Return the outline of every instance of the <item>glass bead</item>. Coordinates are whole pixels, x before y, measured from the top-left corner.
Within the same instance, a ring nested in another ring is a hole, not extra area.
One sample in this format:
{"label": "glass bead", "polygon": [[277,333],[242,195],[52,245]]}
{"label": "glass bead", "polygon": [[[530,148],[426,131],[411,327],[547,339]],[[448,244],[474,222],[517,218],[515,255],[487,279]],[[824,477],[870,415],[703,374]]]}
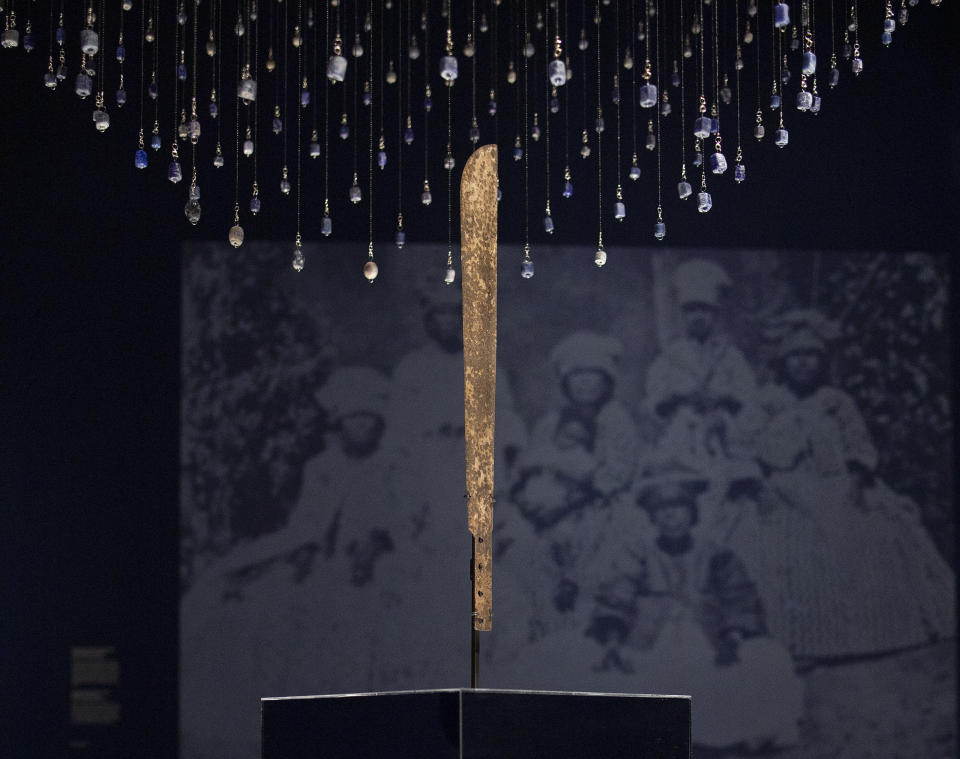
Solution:
{"label": "glass bead", "polygon": [[116,60],[119,62],[124,62],[126,57],[126,51],[124,45],[119,45],[116,49]]}
{"label": "glass bead", "polygon": [[201,126],[199,121],[193,118],[187,125],[188,134],[192,143],[196,145],[201,135]]}
{"label": "glass bead", "polygon": [[349,138],[350,132],[349,126],[346,124],[341,124],[339,131],[339,135],[340,139],[345,140]]}
{"label": "glass bead", "polygon": [[632,165],[629,170],[629,174],[628,175],[631,180],[636,181],[641,175],[641,171],[640,167],[636,165]]}
{"label": "glass bead", "polygon": [[737,163],[734,167],[734,178],[737,183],[742,183],[746,177],[746,172],[745,167],[742,163]]}
{"label": "glass bead", "polygon": [[796,101],[796,106],[798,110],[803,111],[809,110],[812,104],[813,96],[808,90],[801,90],[797,92]]}
{"label": "glass bead", "polygon": [[701,139],[705,139],[709,137],[711,132],[711,118],[700,116],[695,121],[694,132],[694,136]]}
{"label": "glass bead", "polygon": [[235,248],[240,247],[244,241],[244,230],[238,223],[230,228],[228,235],[229,244]]}
{"label": "glass bead", "polygon": [[541,135],[541,131],[539,125],[534,125],[531,129],[530,137],[535,141],[538,141]]}
{"label": "glass bead", "polygon": [[168,167],[167,177],[170,182],[175,183],[179,183],[182,179],[182,172],[180,163],[177,161],[172,161]]}
{"label": "glass bead", "polygon": [[179,139],[184,140],[188,137],[189,133],[189,127],[185,121],[179,124],[177,130],[178,135]]}
{"label": "glass bead", "polygon": [[68,73],[67,68],[65,64],[62,63],[58,65],[56,72],[56,78],[61,81],[64,81],[67,77]]}
{"label": "glass bead", "polygon": [[681,82],[681,78],[679,72],[674,72],[671,76],[671,85],[676,88],[680,86]]}
{"label": "glass bead", "polygon": [[653,84],[647,83],[639,88],[639,103],[641,107],[648,108],[654,107],[657,103],[658,97],[657,87]]}
{"label": "glass bead", "polygon": [[851,68],[854,74],[858,74],[862,72],[863,68],[863,62],[860,57],[856,57],[852,59]]}
{"label": "glass bead", "polygon": [[622,221],[626,215],[625,206],[624,202],[617,200],[614,205],[614,218],[618,221]]}
{"label": "glass bead", "polygon": [[554,230],[554,223],[550,215],[546,215],[543,219],[543,223],[544,231],[548,234],[552,234]]}
{"label": "glass bead", "polygon": [[319,143],[313,140],[309,145],[309,154],[311,158],[315,159],[319,157],[321,152]]}
{"label": "glass bead", "polygon": [[776,129],[775,138],[775,144],[779,147],[785,147],[788,143],[789,139],[789,135],[788,130],[784,128]]}
{"label": "glass bead", "polygon": [[404,142],[409,145],[414,142],[414,132],[412,127],[407,127],[404,132]]}
{"label": "glass bead", "polygon": [[158,96],[159,92],[158,86],[156,82],[152,81],[148,86],[148,95],[151,99],[156,100]]}
{"label": "glass bead", "polygon": [[50,89],[54,89],[57,87],[58,81],[56,76],[53,72],[49,71],[44,74],[43,79],[44,86]]}
{"label": "glass bead", "polygon": [[249,205],[249,210],[253,215],[257,215],[261,209],[261,199],[257,196],[252,196]]}
{"label": "glass bead", "polygon": [[214,119],[218,117],[219,112],[219,108],[217,102],[210,102],[208,109],[209,115]]}
{"label": "glass bead", "polygon": [[660,111],[662,116],[665,117],[669,116],[672,112],[672,105],[668,100],[664,100],[661,105]]}
{"label": "glass bead", "polygon": [[405,245],[405,239],[406,241],[405,232],[403,229],[397,229],[395,233],[395,244],[397,248],[402,249]]}
{"label": "glass bead", "polygon": [[440,74],[443,79],[447,81],[456,81],[458,74],[458,62],[455,56],[448,56],[441,57],[440,66]]}
{"label": "glass bead", "polygon": [[135,154],[134,164],[136,169],[143,169],[147,168],[148,162],[148,158],[147,154],[145,150],[141,148],[136,151]]}
{"label": "glass bead", "polygon": [[686,199],[692,195],[692,187],[690,183],[685,180],[681,180],[677,186],[678,194],[680,199]]}
{"label": "glass bead", "polygon": [[710,211],[712,207],[712,198],[709,192],[705,191],[697,192],[697,208],[700,213],[706,213]]}
{"label": "glass bead", "polygon": [[488,115],[495,116],[497,112],[497,103],[495,99],[490,99],[488,105]]}
{"label": "glass bead", "polygon": [[274,134],[280,134],[282,130],[282,120],[278,117],[274,117],[272,120],[272,130]]}
{"label": "glass bead", "polygon": [[535,54],[535,47],[533,43],[528,41],[524,44],[523,52],[524,56],[528,58],[532,58]]}
{"label": "glass bead", "polygon": [[723,174],[728,168],[727,162],[725,156],[720,152],[719,151],[712,153],[709,157],[709,166],[712,173],[717,174]]}
{"label": "glass bead", "polygon": [[185,64],[182,63],[177,65],[177,78],[181,81],[185,81],[187,78],[187,69]]}
{"label": "glass bead", "polygon": [[432,109],[432,98],[429,96],[425,96],[423,103],[425,111],[429,113]]}
{"label": "glass bead", "polygon": [[368,260],[363,267],[363,275],[368,281],[373,282],[378,275],[378,265],[372,260]]}
{"label": "glass bead", "polygon": [[909,12],[906,7],[902,7],[900,11],[899,18],[899,22],[901,26],[906,25],[909,19]]}
{"label": "glass bead", "polygon": [[430,205],[432,201],[432,193],[428,190],[424,190],[421,195],[421,203],[425,206]]}
{"label": "glass bead", "polygon": [[329,215],[325,214],[322,219],[321,224],[321,235],[328,237],[332,234],[332,220]]}
{"label": "glass bead", "polygon": [[553,59],[548,66],[548,77],[552,86],[556,87],[563,86],[567,80],[565,62],[559,59]]}
{"label": "glass bead", "polygon": [[498,185],[497,190],[497,202],[499,203],[502,199],[502,191]]}
{"label": "glass bead", "polygon": [[597,117],[595,120],[595,131],[598,133],[602,133],[605,128],[605,123],[603,117]]}
{"label": "glass bead", "polygon": [[361,188],[357,185],[352,185],[349,189],[349,193],[348,193],[350,202],[356,204],[360,203],[362,199],[362,195]]}
{"label": "glass bead", "polygon": [[535,267],[533,261],[529,260],[524,260],[521,265],[521,277],[525,279],[529,279],[533,277],[535,272]]}
{"label": "glass bead", "polygon": [[732,100],[732,91],[730,87],[724,86],[719,91],[720,98],[723,104],[729,105]]}
{"label": "glass bead", "polygon": [[156,151],[161,149],[162,145],[162,141],[159,134],[153,134],[151,137],[151,148]]}
{"label": "glass bead", "polygon": [[199,201],[195,200],[189,200],[185,206],[184,211],[186,217],[191,225],[197,225],[200,219],[201,213],[201,209]]}
{"label": "glass bead", "polygon": [[883,31],[891,33],[896,30],[896,21],[892,18],[886,18],[883,23]]}
{"label": "glass bead", "polygon": [[124,11],[128,11],[132,9],[133,5],[132,0],[123,0],[121,6]]}
{"label": "glass bead", "polygon": [[289,195],[291,191],[291,184],[289,180],[285,178],[280,180],[280,189],[281,193],[285,195]]}
{"label": "glass bead", "polygon": [[883,31],[881,35],[881,41],[884,46],[889,46],[892,42],[892,34],[887,31]]}
{"label": "glass bead", "polygon": [[771,94],[769,102],[769,109],[774,110],[781,108],[781,96],[778,94]]}
{"label": "glass bead", "polygon": [[246,103],[251,103],[256,100],[257,92],[257,83],[255,79],[252,78],[240,79],[237,90],[238,97]]}
{"label": "glass bead", "polygon": [[205,50],[208,56],[213,58],[216,54],[216,42],[212,39],[208,39],[205,45]]}
{"label": "glass bead", "polygon": [[696,151],[694,157],[693,163],[695,167],[700,167],[703,163],[703,153],[699,151]]}
{"label": "glass bead", "polygon": [[411,42],[408,52],[408,55],[411,60],[415,60],[419,59],[420,55],[420,49],[418,45],[414,42]]}
{"label": "glass bead", "polygon": [[589,45],[589,41],[585,34],[584,30],[581,30],[581,35],[578,41],[578,50],[584,51],[588,49]]}
{"label": "glass bead", "polygon": [[563,190],[561,195],[565,198],[571,198],[573,195],[573,185],[571,181],[565,181]]}
{"label": "glass bead", "polygon": [[224,156],[219,153],[214,156],[213,163],[214,168],[222,168],[225,163]]}
{"label": "glass bead", "polygon": [[560,105],[559,102],[559,98],[555,97],[551,97],[549,104],[549,109],[551,113],[555,114],[559,112]]}
{"label": "glass bead", "polygon": [[580,151],[581,158],[585,159],[589,157],[591,153],[591,150],[588,144],[583,144]]}
{"label": "glass bead", "polygon": [[605,250],[600,247],[595,253],[594,263],[598,268],[602,267],[606,264],[607,260],[607,254]]}
{"label": "glass bead", "polygon": [[55,36],[56,41],[58,45],[63,46],[65,39],[65,31],[62,26],[58,26]]}
{"label": "glass bead", "polygon": [[82,98],[88,97],[92,91],[92,81],[90,76],[83,72],[81,72],[76,77],[74,90],[76,95]]}
{"label": "glass bead", "polygon": [[333,55],[328,59],[327,68],[327,76],[332,82],[344,82],[347,65],[347,59],[341,55]]}
{"label": "glass bead", "polygon": [[97,33],[91,29],[84,29],[80,31],[81,51],[88,56],[92,56],[96,55],[99,49],[99,38]]}
{"label": "glass bead", "polygon": [[845,43],[842,47],[842,55],[844,59],[850,59],[852,55],[853,49],[849,43]]}
{"label": "glass bead", "polygon": [[364,50],[363,45],[357,40],[353,45],[351,51],[353,57],[358,58],[363,56]]}
{"label": "glass bead", "polygon": [[657,240],[663,240],[666,235],[666,227],[665,223],[661,222],[657,222],[655,225],[654,235]]}
{"label": "glass bead", "polygon": [[377,163],[379,168],[382,169],[386,166],[387,162],[387,154],[385,150],[379,150],[377,156]]}
{"label": "glass bead", "polygon": [[252,139],[248,139],[243,142],[242,151],[244,156],[249,157],[254,154],[254,143]]}
{"label": "glass bead", "polygon": [[802,72],[809,77],[816,73],[817,57],[815,53],[811,51],[803,52],[802,63]]}
{"label": "glass bead", "polygon": [[800,41],[798,37],[793,37],[790,42],[790,49],[793,51],[797,51],[800,46]]}
{"label": "glass bead", "polygon": [[244,36],[246,31],[246,27],[242,20],[238,18],[238,20],[234,28],[235,36],[239,38]]}
{"label": "glass bead", "polygon": [[791,81],[792,77],[791,70],[787,67],[783,67],[781,70],[780,77],[782,84],[787,85]]}
{"label": "glass bead", "polygon": [[188,195],[189,199],[194,200],[200,200],[200,188],[196,183],[192,183],[189,190]]}
{"label": "glass bead", "polygon": [[180,26],[184,26],[187,21],[187,15],[184,9],[182,7],[178,12],[177,21]]}
{"label": "glass bead", "polygon": [[789,5],[786,3],[781,2],[774,5],[774,26],[781,29],[787,27],[790,23]]}
{"label": "glass bead", "polygon": [[620,102],[620,88],[616,86],[611,89],[611,102],[617,106]]}
{"label": "glass bead", "polygon": [[522,148],[515,146],[512,151],[513,160],[518,161],[522,159],[523,153]]}
{"label": "glass bead", "polygon": [[26,32],[23,37],[22,45],[26,53],[32,52],[36,47],[35,43],[35,39],[34,35],[30,32]]}
{"label": "glass bead", "polygon": [[443,168],[448,171],[452,170],[455,166],[455,160],[452,154],[449,153],[445,155],[443,162]]}
{"label": "glass bead", "polygon": [[115,96],[117,105],[118,107],[122,107],[127,101],[127,92],[123,89],[118,89]]}
{"label": "glass bead", "polygon": [[821,96],[817,95],[813,95],[812,102],[810,107],[809,112],[813,114],[818,114],[821,108],[822,100]]}
{"label": "glass bead", "polygon": [[307,89],[301,89],[300,96],[300,103],[301,107],[305,107],[309,105],[311,101],[311,92]]}
{"label": "glass bead", "polygon": [[294,248],[291,263],[293,269],[298,272],[303,270],[305,263],[304,255],[302,250],[299,246]]}
{"label": "glass bead", "polygon": [[468,136],[470,141],[474,143],[478,142],[480,138],[480,131],[478,127],[472,126],[469,130]]}
{"label": "glass bead", "polygon": [[719,118],[710,118],[710,134],[715,135],[719,133],[720,127]]}
{"label": "glass bead", "polygon": [[831,88],[836,87],[839,82],[840,76],[840,71],[836,68],[832,68],[829,74],[828,83]]}
{"label": "glass bead", "polygon": [[645,141],[645,146],[647,150],[652,151],[656,148],[656,136],[652,133],[647,133]]}
{"label": "glass bead", "polygon": [[363,106],[368,107],[372,104],[372,96],[370,92],[364,92],[361,99]]}

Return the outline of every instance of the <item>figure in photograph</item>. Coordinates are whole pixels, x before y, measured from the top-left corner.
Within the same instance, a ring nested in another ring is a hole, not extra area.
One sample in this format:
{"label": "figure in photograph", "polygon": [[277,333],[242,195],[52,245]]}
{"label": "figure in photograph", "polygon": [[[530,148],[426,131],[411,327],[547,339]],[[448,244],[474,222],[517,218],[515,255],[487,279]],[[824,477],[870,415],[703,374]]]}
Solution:
{"label": "figure in photograph", "polygon": [[656,444],[655,459],[681,461],[692,468],[707,472],[716,463],[749,456],[751,436],[761,418],[756,404],[756,378],[744,355],[719,324],[722,291],[732,285],[729,276],[719,264],[705,259],[691,259],[676,266],[672,282],[681,317],[682,334],[666,345],[647,371],[645,404],[664,428]]}
{"label": "figure in photograph", "polygon": [[773,506],[762,522],[762,535],[773,559],[768,571],[779,579],[780,593],[768,598],[770,631],[786,643],[801,663],[896,651],[955,634],[954,577],[921,524],[917,507],[910,499],[896,495],[883,481],[878,465],[878,455],[866,423],[853,397],[829,381],[830,344],[839,336],[838,326],[816,310],[804,309],[785,313],[770,327],[778,338],[773,383],[763,388],[760,401],[769,417],[757,440],[757,460],[765,468]]}
{"label": "figure in photograph", "polygon": [[599,591],[589,632],[605,653],[593,667],[603,675],[602,682],[616,691],[693,694],[693,737],[696,744],[717,748],[774,749],[798,744],[798,723],[803,711],[803,689],[786,648],[768,635],[763,603],[742,561],[733,551],[700,536],[694,529],[699,517],[698,500],[710,487],[708,477],[677,462],[668,462],[646,472],[637,490],[637,504],[647,512],[652,530],[625,539]]}
{"label": "figure in photograph", "polygon": [[550,353],[549,360],[561,389],[561,405],[535,421],[529,445],[522,453],[517,464],[517,478],[511,490],[511,500],[497,515],[503,527],[499,534],[501,607],[530,620],[519,645],[564,630],[584,631],[593,600],[597,565],[613,531],[618,502],[625,498],[632,483],[639,455],[639,439],[632,414],[616,396],[623,345],[617,338],[588,331],[577,331],[564,338]]}

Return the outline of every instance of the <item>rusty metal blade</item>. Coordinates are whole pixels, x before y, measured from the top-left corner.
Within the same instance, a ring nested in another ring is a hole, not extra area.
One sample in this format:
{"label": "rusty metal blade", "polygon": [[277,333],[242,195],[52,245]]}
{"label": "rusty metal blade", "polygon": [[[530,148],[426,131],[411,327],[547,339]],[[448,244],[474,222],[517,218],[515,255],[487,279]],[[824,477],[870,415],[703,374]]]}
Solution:
{"label": "rusty metal blade", "polygon": [[492,626],[492,551],[497,315],[497,146],[487,145],[477,149],[466,162],[461,181],[461,220],[465,409],[466,473],[468,507],[468,525],[474,541],[473,592],[473,625],[475,630],[490,630]]}

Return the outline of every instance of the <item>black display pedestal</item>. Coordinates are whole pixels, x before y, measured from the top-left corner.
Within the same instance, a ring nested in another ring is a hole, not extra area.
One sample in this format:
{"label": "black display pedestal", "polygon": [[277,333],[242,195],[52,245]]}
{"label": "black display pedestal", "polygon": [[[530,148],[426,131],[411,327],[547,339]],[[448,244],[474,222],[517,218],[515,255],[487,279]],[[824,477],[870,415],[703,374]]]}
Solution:
{"label": "black display pedestal", "polygon": [[262,699],[262,759],[568,759],[688,759],[691,754],[691,698],[684,696],[601,694],[474,689],[453,689]]}

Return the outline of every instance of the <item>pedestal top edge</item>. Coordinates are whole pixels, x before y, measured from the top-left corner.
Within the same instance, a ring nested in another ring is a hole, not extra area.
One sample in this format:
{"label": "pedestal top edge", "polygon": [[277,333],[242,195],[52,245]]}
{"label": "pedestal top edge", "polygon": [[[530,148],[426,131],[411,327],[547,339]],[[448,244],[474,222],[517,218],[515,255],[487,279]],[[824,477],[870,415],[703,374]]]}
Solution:
{"label": "pedestal top edge", "polygon": [[304,700],[369,697],[378,696],[397,696],[402,695],[450,693],[482,693],[489,694],[494,693],[516,695],[551,695],[574,696],[631,698],[652,699],[678,699],[690,701],[691,695],[674,694],[615,693],[570,691],[552,691],[517,689],[461,688],[441,688],[434,689],[387,691],[329,694],[319,694],[296,696],[262,697],[260,702],[275,701]]}

